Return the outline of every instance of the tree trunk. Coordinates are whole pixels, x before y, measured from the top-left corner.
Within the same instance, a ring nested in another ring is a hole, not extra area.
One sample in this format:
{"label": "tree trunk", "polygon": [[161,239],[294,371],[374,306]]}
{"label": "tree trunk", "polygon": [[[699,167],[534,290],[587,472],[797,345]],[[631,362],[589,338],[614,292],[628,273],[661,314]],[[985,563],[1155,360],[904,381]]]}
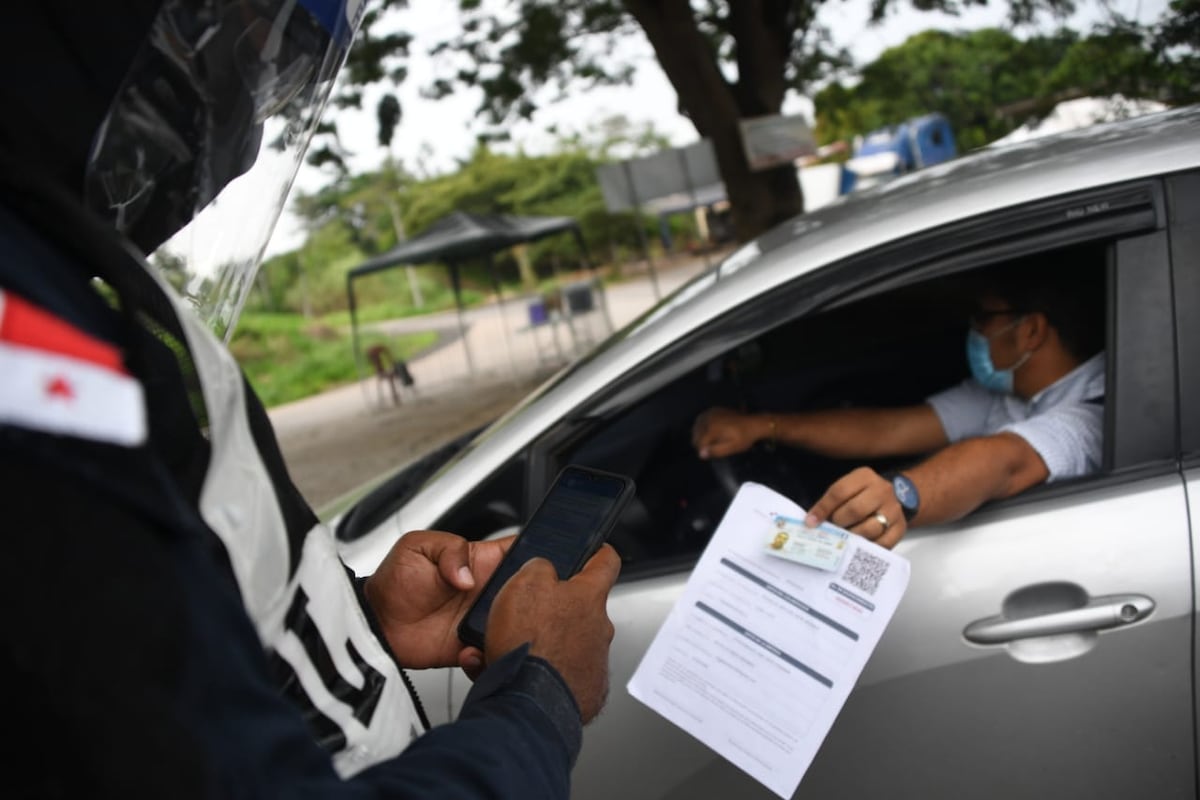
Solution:
{"label": "tree trunk", "polygon": [[785,89],[784,73],[791,33],[781,15],[788,4],[770,0],[738,0],[729,4],[729,27],[737,42],[739,79],[735,87],[721,73],[713,47],[697,27],[695,14],[688,0],[623,0],[626,7],[645,32],[664,71],[678,95],[681,108],[686,112],[701,136],[711,139],[731,209],[737,239],[744,242],[803,211],[803,199],[796,170],[790,165],[758,172],[751,171],[746,160],[739,123],[740,119],[777,113],[781,110]]}

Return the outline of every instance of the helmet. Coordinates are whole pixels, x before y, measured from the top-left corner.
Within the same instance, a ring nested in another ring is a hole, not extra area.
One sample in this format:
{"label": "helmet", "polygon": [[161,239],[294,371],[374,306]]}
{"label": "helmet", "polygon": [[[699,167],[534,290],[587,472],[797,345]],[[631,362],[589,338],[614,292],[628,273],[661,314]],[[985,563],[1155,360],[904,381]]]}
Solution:
{"label": "helmet", "polygon": [[175,266],[169,280],[219,336],[228,339],[350,44],[361,17],[363,0],[165,0],[94,138],[84,173],[86,202],[147,253],[159,249],[168,257],[155,260]]}

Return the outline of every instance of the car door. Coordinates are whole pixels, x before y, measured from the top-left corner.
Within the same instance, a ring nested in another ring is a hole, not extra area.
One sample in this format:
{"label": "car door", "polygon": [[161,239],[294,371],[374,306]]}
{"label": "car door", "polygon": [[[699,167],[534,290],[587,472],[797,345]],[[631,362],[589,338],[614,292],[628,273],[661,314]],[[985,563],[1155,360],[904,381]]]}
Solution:
{"label": "car door", "polygon": [[897,549],[913,562],[910,588],[883,641],[798,792],[797,797],[853,796],[928,797],[1195,797],[1195,743],[1192,707],[1192,579],[1187,501],[1175,462],[1175,386],[1170,309],[1171,290],[1165,230],[1118,241],[1111,276],[1112,323],[1109,350],[1107,475],[1061,487],[1048,487],[970,516],[956,524],[914,531]]}
{"label": "car door", "polygon": [[[795,797],[1195,797],[1195,741],[1193,729],[1191,544],[1184,487],[1176,463],[1174,343],[1169,309],[1171,300],[1167,237],[1161,215],[1161,187],[1155,184],[1138,199],[1140,220],[1126,232],[1111,218],[1089,222],[1094,235],[1125,235],[1111,248],[1107,468],[1104,476],[1047,488],[982,510],[955,524],[911,532],[897,549],[912,562],[911,588]],[[666,563],[617,584],[608,607],[617,631],[612,650],[611,698],[603,714],[585,730],[584,748],[574,774],[573,797],[771,798],[768,791],[630,697],[624,686],[687,579],[687,565]],[[937,234],[965,252],[980,250],[978,220]],[[711,336],[734,341],[735,318],[714,326]],[[460,704],[468,683],[456,676],[450,706]],[[1001,226],[1006,246],[1020,232],[1009,222]],[[1069,208],[1062,214],[1037,213],[1037,219],[1074,219]],[[771,319],[771,309],[755,308],[754,317]],[[930,264],[910,254],[915,270]],[[926,255],[925,242],[909,248]],[[1088,200],[1087,209],[1110,206]],[[780,293],[780,305],[795,303]]]}
{"label": "car door", "polygon": [[[1195,750],[1192,707],[1192,595],[1187,501],[1175,460],[1175,386],[1170,301],[1166,232],[1156,220],[1150,230],[1122,239],[1112,249],[1107,475],[1039,491],[976,513],[957,524],[913,531],[898,548],[912,563],[912,582],[901,606],[795,797],[1195,797]],[[609,608],[619,634],[613,649],[613,690],[607,710],[587,731],[574,785],[574,797],[708,797],[770,797],[769,792],[627,696],[624,685],[686,580],[686,573],[671,572],[618,585]]]}

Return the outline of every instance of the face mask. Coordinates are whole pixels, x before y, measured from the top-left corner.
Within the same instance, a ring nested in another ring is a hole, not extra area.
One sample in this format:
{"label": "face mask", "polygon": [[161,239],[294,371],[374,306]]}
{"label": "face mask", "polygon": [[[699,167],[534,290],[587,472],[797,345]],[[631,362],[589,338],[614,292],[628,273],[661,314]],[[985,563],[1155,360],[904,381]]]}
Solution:
{"label": "face mask", "polygon": [[1000,393],[1013,393],[1014,373],[1027,361],[1031,354],[1027,352],[1011,367],[1004,369],[997,369],[991,359],[989,338],[974,329],[969,329],[967,339],[967,359],[972,376],[988,390]]}

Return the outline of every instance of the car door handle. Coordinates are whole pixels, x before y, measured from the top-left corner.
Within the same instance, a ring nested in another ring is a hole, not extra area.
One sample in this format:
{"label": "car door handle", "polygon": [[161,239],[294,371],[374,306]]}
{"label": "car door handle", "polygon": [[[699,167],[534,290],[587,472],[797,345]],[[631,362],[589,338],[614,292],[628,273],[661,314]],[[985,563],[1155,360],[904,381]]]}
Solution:
{"label": "car door handle", "polygon": [[978,620],[969,624],[964,630],[964,636],[968,641],[978,644],[1001,644],[1022,639],[1060,634],[1113,628],[1134,623],[1147,617],[1155,608],[1154,600],[1142,594],[1099,596],[1083,607],[1024,618],[1010,619],[1001,615]]}

